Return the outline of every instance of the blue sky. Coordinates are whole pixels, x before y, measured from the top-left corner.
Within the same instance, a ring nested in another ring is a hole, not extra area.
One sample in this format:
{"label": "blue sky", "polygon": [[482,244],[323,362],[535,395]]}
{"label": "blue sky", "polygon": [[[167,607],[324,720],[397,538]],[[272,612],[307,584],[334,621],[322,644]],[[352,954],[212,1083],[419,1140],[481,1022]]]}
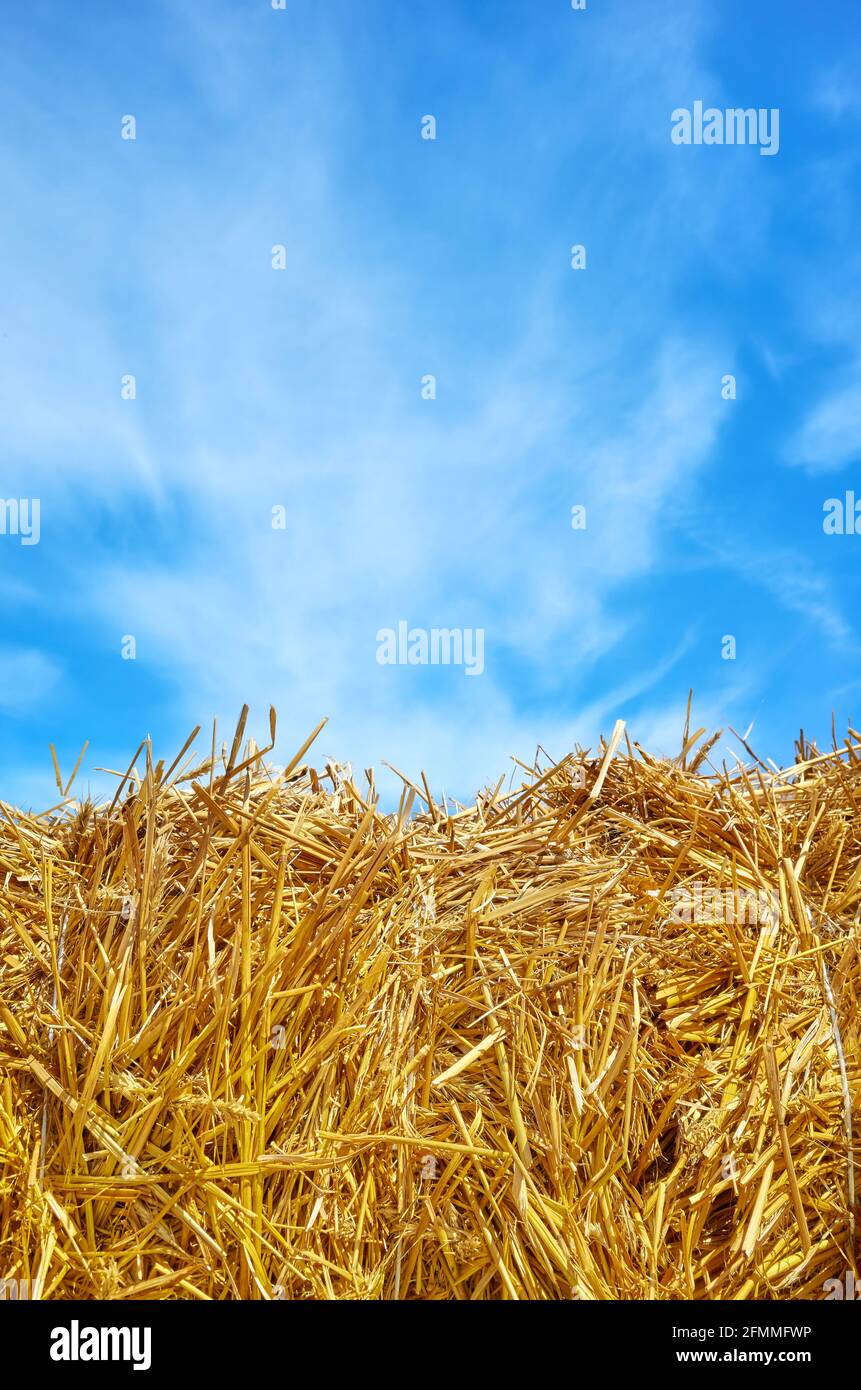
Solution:
{"label": "blue sky", "polygon": [[[6,215],[0,221],[0,498],[40,499],[40,543],[0,534],[0,799],[41,807],[54,801],[49,742],[67,774],[89,738],[83,782],[100,791],[146,733],[171,758],[192,726],[217,718],[226,738],[244,701],[262,743],[273,703],[284,760],[326,714],[318,751],[362,768],[387,761],[463,798],[542,746],[557,757],[608,732],[618,716],[650,751],[676,754],[690,686],[696,724],[747,730],[760,756],[789,762],[799,728],[827,744],[832,719],[861,721],[858,616],[860,536],[823,534],[823,502],[861,488],[860,16],[846,1],[648,5],[639,0],[506,0],[433,3],[245,0],[78,6],[32,0],[0,17],[0,157]],[[462,667],[379,665],[376,633],[398,625],[485,630],[485,672],[471,680]],[[707,106],[779,109],[779,149],[673,144],[670,114],[699,100]],[[572,505],[586,506],[586,530],[571,529]],[[586,270],[571,269],[573,244],[586,246]],[[436,400],[421,398],[424,375],[437,377]],[[136,400],[121,399],[124,375],[136,376]],[[121,139],[123,116],[135,115],[136,140]],[[425,115],[437,119],[436,140],[420,138]],[[722,398],[724,375],[736,376],[737,399]],[[271,268],[276,244],[286,246],[286,269]],[[286,508],[286,527],[272,529],[272,507]],[[124,636],[136,637],[136,659],[122,658]],[[722,659],[722,638],[733,635],[736,658]]]}

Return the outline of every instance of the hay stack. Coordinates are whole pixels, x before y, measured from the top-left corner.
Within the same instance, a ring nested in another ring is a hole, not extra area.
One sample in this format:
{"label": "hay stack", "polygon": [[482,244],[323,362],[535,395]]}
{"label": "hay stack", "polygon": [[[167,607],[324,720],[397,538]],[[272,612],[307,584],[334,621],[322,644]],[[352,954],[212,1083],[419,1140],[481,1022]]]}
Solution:
{"label": "hay stack", "polygon": [[[797,765],[782,775],[760,764],[715,774],[691,737],[677,762],[656,761],[616,734],[595,760],[580,754],[527,773],[517,790],[490,790],[466,810],[434,801],[427,786],[407,789],[398,815],[381,815],[373,789],[336,767],[321,776],[304,762],[309,743],[278,776],[244,739],[244,713],[230,752],[199,763],[152,764],[125,776],[111,805],[71,804],[40,817],[4,808],[0,838],[0,1277],[30,1280],[34,1298],[608,1299],[821,1298],[823,1281],[857,1268],[853,1118],[861,1093],[859,906],[861,902],[861,742],[821,756],[800,740]],[[754,921],[726,904],[777,904]]]}

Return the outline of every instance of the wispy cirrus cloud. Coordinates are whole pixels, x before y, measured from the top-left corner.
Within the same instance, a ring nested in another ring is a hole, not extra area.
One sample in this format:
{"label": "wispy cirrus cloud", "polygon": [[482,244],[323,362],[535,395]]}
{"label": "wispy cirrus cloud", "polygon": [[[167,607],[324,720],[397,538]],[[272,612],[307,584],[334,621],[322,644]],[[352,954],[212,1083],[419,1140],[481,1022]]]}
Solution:
{"label": "wispy cirrus cloud", "polygon": [[60,665],[48,655],[36,649],[0,647],[0,708],[11,714],[26,714],[48,699],[61,680],[62,672]]}
{"label": "wispy cirrus cloud", "polygon": [[[787,640],[802,625],[827,662],[851,636],[845,601],[821,554],[796,564],[797,545],[782,538],[781,498],[805,470],[780,470],[781,421],[758,452],[749,443],[763,391],[749,360],[751,322],[782,390],[809,352],[842,351],[840,373],[800,401],[785,454],[810,469],[850,458],[854,403],[850,315],[816,297],[817,268],[777,285],[773,249],[793,158],[792,122],[784,123],[779,159],[750,161],[745,150],[677,150],[669,140],[671,110],[696,98],[735,103],[744,84],[718,42],[725,19],[701,4],[659,13],[611,3],[589,18],[516,6],[492,18],[453,0],[392,30],[388,8],[335,3],[279,15],[256,6],[169,4],[75,31],[77,74],[87,77],[87,101],[30,35],[37,61],[18,62],[7,44],[1,73],[21,127],[0,132],[19,216],[0,225],[0,253],[13,272],[0,357],[0,404],[9,418],[6,490],[42,491],[45,532],[37,563],[7,556],[59,674],[41,688],[72,744],[97,729],[92,761],[149,730],[172,742],[195,723],[277,703],[286,746],[329,713],[328,751],[366,766],[386,758],[460,792],[537,743],[593,742],[619,711],[665,726],[692,684],[709,712],[747,706],[774,675],[748,639],[735,674],[716,655],[720,638],[755,614]],[[486,628],[486,675],[379,667],[374,634],[402,618],[414,624]],[[760,472],[781,478],[778,503],[748,502],[748,481]],[[38,228],[67,225],[62,257],[41,254]],[[437,142],[421,142],[418,121],[427,110],[440,116]],[[731,525],[746,531],[751,555],[720,544]],[[119,115],[137,113],[138,141],[119,141]],[[135,668],[120,665],[123,634],[137,636]],[[76,119],[48,120],[57,89]],[[587,245],[588,270],[570,269],[571,244]],[[122,374],[137,375],[137,400],[119,398]],[[739,400],[721,397],[724,374],[738,373]],[[587,530],[571,530],[571,505],[587,507]],[[271,247],[287,246],[286,271],[272,271]],[[689,532],[690,513],[701,519],[712,550]],[[425,374],[437,377],[437,399],[420,398]],[[845,197],[850,173],[840,166],[830,177]],[[271,528],[273,505],[286,508],[285,530]],[[9,640],[31,643],[20,615]]]}
{"label": "wispy cirrus cloud", "polygon": [[861,370],[856,370],[817,402],[808,413],[787,451],[788,461],[802,466],[812,473],[824,473],[838,470],[861,460]]}

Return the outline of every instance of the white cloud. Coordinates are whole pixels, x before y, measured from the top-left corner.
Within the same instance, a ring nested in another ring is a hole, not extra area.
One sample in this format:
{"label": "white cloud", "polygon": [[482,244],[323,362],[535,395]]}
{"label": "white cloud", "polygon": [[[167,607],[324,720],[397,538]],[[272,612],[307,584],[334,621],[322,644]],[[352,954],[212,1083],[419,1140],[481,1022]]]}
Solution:
{"label": "white cloud", "polygon": [[[594,743],[623,705],[637,708],[685,652],[675,633],[640,679],[622,684],[602,666],[640,621],[628,598],[631,581],[646,579],[666,554],[675,516],[706,470],[723,419],[719,377],[733,367],[732,343],[679,305],[676,277],[687,257],[722,262],[731,243],[740,262],[767,230],[768,200],[751,161],[694,164],[672,156],[668,114],[681,99],[720,88],[701,64],[702,13],[629,15],[597,37],[605,76],[581,95],[570,145],[545,135],[582,57],[559,58],[547,93],[518,111],[519,185],[491,177],[454,186],[480,219],[470,265],[447,224],[403,231],[384,174],[359,182],[347,166],[373,136],[335,38],[309,62],[282,51],[283,83],[257,71],[252,30],[221,8],[214,18],[187,4],[171,61],[181,48],[200,111],[218,130],[201,168],[180,156],[152,161],[149,150],[172,137],[170,103],[152,105],[135,149],[124,149],[126,201],[98,237],[100,254],[113,243],[123,267],[99,265],[64,299],[65,272],[14,244],[19,286],[6,403],[15,406],[15,449],[47,475],[74,449],[66,477],[83,504],[119,494],[129,507],[109,546],[88,556],[72,598],[105,632],[136,634],[139,661],[168,681],[178,726],[218,713],[226,727],[246,700],[261,717],[276,703],[285,747],[330,713],[329,752],[363,766],[389,759],[466,794],[541,741],[561,755],[573,741]],[[375,664],[375,631],[402,619],[426,625],[486,628],[488,673],[386,671]],[[608,181],[605,158],[575,174],[569,155],[595,120],[620,172]],[[598,300],[565,262],[579,217],[590,227],[590,276],[605,276]],[[511,96],[510,60],[487,44],[487,103]],[[67,192],[34,187],[43,220],[60,215]],[[68,151],[86,199],[97,192],[100,172]],[[647,160],[650,196],[633,200],[625,174]],[[160,507],[154,534],[145,532],[133,510],[142,496]],[[118,372],[137,370],[139,401],[118,401]],[[439,373],[440,400],[420,402],[418,376]],[[288,244],[288,270],[270,270],[269,246]],[[587,505],[587,532],[571,532],[570,505]],[[287,506],[287,531],[270,529],[271,506]],[[115,301],[117,282],[134,292],[128,315]],[[484,148],[505,170],[505,141]],[[34,305],[40,332],[27,336],[26,310]],[[533,205],[554,207],[553,216],[528,222]],[[87,264],[77,233],[74,264]],[[515,231],[527,245],[514,261]]]}
{"label": "white cloud", "polygon": [[786,610],[806,620],[808,632],[817,630],[823,634],[828,644],[842,653],[855,649],[856,640],[850,621],[844,614],[839,596],[829,578],[816,570],[807,556],[788,547],[724,542],[707,546],[709,550],[721,563],[773,595]]}
{"label": "white cloud", "polygon": [[835,121],[840,121],[861,111],[861,95],[858,88],[857,73],[853,65],[837,65],[819,75],[812,88],[813,105]]}
{"label": "white cloud", "polygon": [[816,474],[843,468],[861,458],[861,378],[853,378],[840,384],[810,409],[800,429],[788,447],[787,455],[788,461],[803,466],[809,471]]}
{"label": "white cloud", "polygon": [[10,712],[26,712],[46,699],[60,680],[62,672],[58,664],[39,650],[4,647],[0,647],[0,708]]}

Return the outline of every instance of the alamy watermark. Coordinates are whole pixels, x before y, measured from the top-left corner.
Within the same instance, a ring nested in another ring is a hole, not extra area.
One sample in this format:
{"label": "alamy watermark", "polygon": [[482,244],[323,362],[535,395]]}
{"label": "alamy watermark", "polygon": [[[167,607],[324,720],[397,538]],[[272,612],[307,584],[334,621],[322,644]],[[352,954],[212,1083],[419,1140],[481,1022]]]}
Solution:
{"label": "alamy watermark", "polygon": [[14,1301],[29,1300],[31,1296],[30,1282],[27,1278],[5,1277],[0,1279],[0,1300],[10,1300]]}
{"label": "alamy watermark", "polygon": [[0,535],[18,536],[22,545],[38,545],[40,538],[40,499],[0,499]]}
{"label": "alamy watermark", "polygon": [[377,646],[376,659],[379,665],[463,665],[467,676],[478,676],[484,672],[484,629],[410,628],[406,620],[399,620],[397,629],[381,628],[376,635]]}
{"label": "alamy watermark", "polygon": [[861,535],[861,497],[856,501],[855,491],[847,490],[844,498],[829,498],[823,504],[823,532],[827,535]]}
{"label": "alamy watermark", "polygon": [[151,1364],[151,1327],[105,1327],[81,1326],[77,1319],[72,1319],[69,1326],[56,1326],[51,1333],[50,1358],[54,1361],[119,1361],[132,1362],[134,1371],[149,1369]]}
{"label": "alamy watermark", "polygon": [[780,898],[775,890],[729,889],[722,890],[697,882],[689,887],[680,886],[672,889],[668,895],[673,904],[669,921],[686,924],[730,924],[773,927],[780,923]]}
{"label": "alamy watermark", "polygon": [[843,1280],[836,1278],[831,1278],[824,1281],[822,1286],[827,1292],[825,1296],[826,1301],[861,1301],[861,1282],[857,1282],[852,1270],[847,1270]]}
{"label": "alamy watermark", "polygon": [[779,152],[779,108],[731,108],[724,110],[712,107],[704,108],[702,100],[696,100],[691,108],[677,108],[671,114],[671,141],[678,145],[758,145],[760,155],[773,155]]}

